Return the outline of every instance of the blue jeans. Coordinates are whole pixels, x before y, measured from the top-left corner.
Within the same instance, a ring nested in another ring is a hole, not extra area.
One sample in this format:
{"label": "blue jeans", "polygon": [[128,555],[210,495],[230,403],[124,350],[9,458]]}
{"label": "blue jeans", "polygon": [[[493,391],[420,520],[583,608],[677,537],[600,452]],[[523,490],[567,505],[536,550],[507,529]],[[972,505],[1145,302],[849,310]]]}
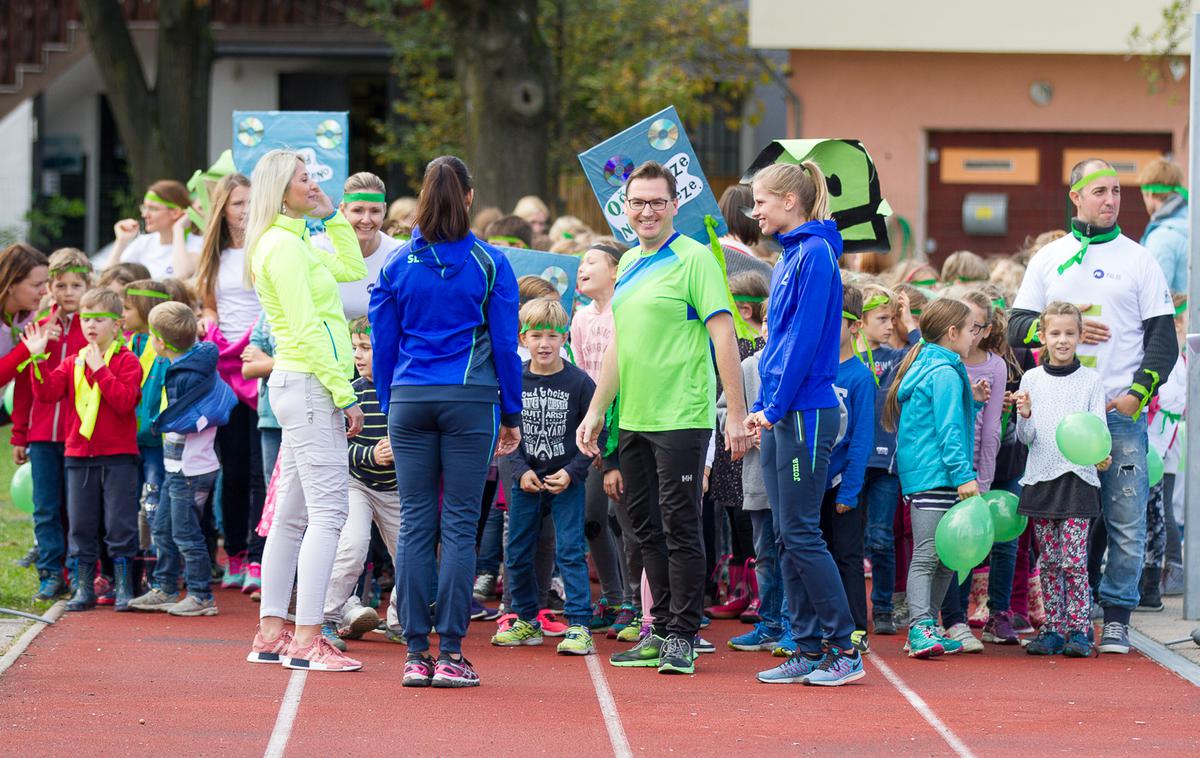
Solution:
{"label": "blue jeans", "polygon": [[165,593],[172,594],[177,590],[182,561],[186,563],[186,584],[188,593],[204,600],[211,596],[211,565],[207,544],[201,523],[205,503],[217,480],[217,471],[194,476],[186,476],[179,472],[167,472],[164,487],[164,498],[156,512],[153,527],[153,534],[158,556],[154,573],[154,584]]}
{"label": "blue jeans", "polygon": [[66,500],[64,465],[64,444],[52,442],[30,442],[27,446],[27,453],[31,467],[33,482],[34,520],[34,531],[38,548],[37,570],[54,573],[63,571],[66,548],[66,533],[63,522],[62,513]]}
{"label": "blue jeans", "polygon": [[556,496],[548,493],[530,494],[515,486],[510,490],[508,540],[505,560],[513,599],[513,610],[521,619],[532,622],[539,612],[538,585],[534,569],[534,560],[544,516],[552,515],[555,529],[556,562],[562,577],[566,595],[564,612],[570,625],[587,626],[591,618],[590,584],[586,559],[587,540],[584,531],[585,504],[583,483],[573,483]]}
{"label": "blue jeans", "polygon": [[841,577],[820,530],[821,506],[825,491],[829,457],[839,422],[837,408],[787,413],[761,441],[765,485],[772,510],[778,541],[781,571],[791,616],[791,631],[800,651],[810,653],[821,652],[823,639],[839,649],[849,649],[854,625]]}
{"label": "blue jeans", "polygon": [[1147,424],[1144,415],[1135,421],[1115,411],[1107,413],[1108,428],[1112,437],[1112,466],[1101,475],[1101,517],[1107,530],[1107,562],[1098,588],[1101,606],[1133,610],[1140,600],[1139,584],[1144,555],[1146,527],[1146,505],[1149,495],[1147,460]]}
{"label": "blue jeans", "polygon": [[[1013,584],[1015,574],[1019,537],[1010,541],[994,543],[991,553],[988,588],[988,605],[990,614],[1010,610]],[[1018,477],[1007,481],[993,482],[992,490],[1002,489],[1019,496],[1022,490]],[[964,609],[968,604],[964,599]]]}
{"label": "blue jeans", "polygon": [[493,506],[489,510],[484,529],[478,555],[476,571],[479,574],[490,574],[498,577],[500,562],[502,556],[504,525],[504,511]]}
{"label": "blue jeans", "polygon": [[756,559],[755,568],[760,600],[760,609],[759,614],[766,631],[777,638],[783,633],[785,626],[783,613],[784,591],[772,515],[771,510],[754,510],[748,512],[751,520]]}
{"label": "blue jeans", "polygon": [[[141,458],[141,487],[139,491],[139,496],[143,493],[147,494],[147,503],[153,508],[146,514],[152,530],[158,504],[166,504],[167,499],[163,491],[166,473],[164,468],[162,447],[138,446]],[[152,485],[148,492],[146,485]]]}
{"label": "blue jeans", "polygon": [[260,432],[263,466],[264,487],[269,487],[270,481],[275,468],[282,440],[282,429],[262,428]]}
{"label": "blue jeans", "polygon": [[[428,636],[435,621],[430,612],[435,573],[437,577],[436,622],[442,653],[459,653],[469,622],[475,571],[477,525],[486,476],[495,448],[499,424],[499,406],[488,403],[457,401],[407,402],[393,398],[389,409],[388,428],[401,503],[401,527],[397,542],[396,563],[399,620],[406,633],[410,652],[419,653],[429,650]],[[440,557],[436,548],[440,532]]]}
{"label": "blue jeans", "polygon": [[894,519],[900,496],[900,483],[897,476],[879,468],[868,468],[864,488],[867,515],[864,544],[867,558],[871,561],[872,573],[871,605],[873,613],[893,613],[893,596],[895,585]]}

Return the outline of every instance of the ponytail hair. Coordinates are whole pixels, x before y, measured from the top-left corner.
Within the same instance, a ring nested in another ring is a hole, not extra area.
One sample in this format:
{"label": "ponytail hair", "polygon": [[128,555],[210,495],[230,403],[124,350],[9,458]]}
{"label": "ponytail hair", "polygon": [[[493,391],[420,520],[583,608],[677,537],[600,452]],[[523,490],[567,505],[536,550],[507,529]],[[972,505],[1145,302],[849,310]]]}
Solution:
{"label": "ponytail hair", "polygon": [[951,327],[965,328],[971,310],[963,303],[955,299],[941,298],[930,305],[924,310],[920,323],[920,330],[923,336],[921,341],[911,349],[898,368],[887,396],[881,420],[886,431],[893,432],[897,431],[900,414],[899,390],[902,380],[922,350],[926,341],[933,343],[943,338]]}
{"label": "ponytail hair", "polygon": [[830,218],[827,186],[825,176],[816,162],[809,160],[798,165],[792,164],[776,163],[762,169],[754,175],[753,182],[774,195],[783,196],[790,193],[795,195],[801,211],[807,220],[823,221]]}
{"label": "ponytail hair", "polygon": [[416,210],[416,224],[423,238],[429,242],[448,242],[463,239],[470,230],[470,219],[467,196],[472,189],[472,179],[464,162],[457,157],[444,155],[433,159],[427,166]]}

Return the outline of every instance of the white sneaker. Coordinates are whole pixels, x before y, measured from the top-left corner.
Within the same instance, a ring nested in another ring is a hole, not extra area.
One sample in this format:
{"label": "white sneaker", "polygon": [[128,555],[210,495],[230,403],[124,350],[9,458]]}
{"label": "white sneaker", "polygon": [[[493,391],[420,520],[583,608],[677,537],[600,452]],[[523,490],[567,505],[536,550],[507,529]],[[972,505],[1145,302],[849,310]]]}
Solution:
{"label": "white sneaker", "polygon": [[960,623],[954,625],[947,629],[944,636],[961,643],[963,653],[981,653],[984,649],[984,645],[979,639],[975,637],[968,625],[964,623]]}
{"label": "white sneaker", "polygon": [[359,606],[343,616],[342,622],[338,631],[339,636],[345,639],[359,639],[366,633],[376,628],[379,624],[379,617],[376,611],[368,606]]}

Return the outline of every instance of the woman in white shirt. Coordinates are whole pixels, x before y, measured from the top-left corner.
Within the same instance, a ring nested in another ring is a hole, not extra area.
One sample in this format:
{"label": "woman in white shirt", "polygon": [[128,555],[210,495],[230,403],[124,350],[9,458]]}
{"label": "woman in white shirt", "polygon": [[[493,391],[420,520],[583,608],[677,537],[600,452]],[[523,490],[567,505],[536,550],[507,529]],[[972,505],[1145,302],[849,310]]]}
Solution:
{"label": "woman in white shirt", "polygon": [[118,221],[114,226],[115,242],[107,265],[108,269],[120,263],[140,263],[146,266],[155,280],[170,278],[185,279],[192,274],[202,241],[199,235],[188,234],[187,208],[190,204],[190,196],[185,186],[173,180],[161,180],[153,183],[147,191],[140,208],[145,234],[139,234],[140,225],[137,220],[129,218]]}
{"label": "woman in white shirt", "polygon": [[[404,242],[383,234],[381,230],[387,209],[385,185],[379,177],[369,172],[359,172],[349,177],[344,184],[344,193],[339,209],[351,224],[354,230],[367,266],[367,276],[354,282],[338,283],[346,319],[351,320],[367,315],[371,290],[376,284],[379,274],[391,253],[400,248]],[[316,246],[332,252],[334,247],[326,235],[319,235],[312,240]]]}

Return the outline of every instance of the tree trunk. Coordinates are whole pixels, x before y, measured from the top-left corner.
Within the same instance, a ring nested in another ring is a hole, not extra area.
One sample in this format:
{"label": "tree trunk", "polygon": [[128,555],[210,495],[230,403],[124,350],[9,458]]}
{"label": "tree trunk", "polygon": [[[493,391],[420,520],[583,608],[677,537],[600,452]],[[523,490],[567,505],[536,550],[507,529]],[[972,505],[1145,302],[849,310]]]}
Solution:
{"label": "tree trunk", "polygon": [[538,0],[447,0],[443,5],[455,34],[456,73],[465,97],[466,159],[476,180],[476,205],[495,205],[508,212],[520,197],[530,194],[546,197],[547,179],[547,145],[552,97],[552,57],[537,24]]}
{"label": "tree trunk", "polygon": [[195,169],[207,166],[207,127],[213,45],[209,24],[211,12],[207,0],[159,0],[159,21],[155,88],[151,89],[129,32],[118,0],[80,0],[79,5],[96,64],[105,86],[121,141],[125,148],[134,187],[139,190],[164,177],[185,182]]}

